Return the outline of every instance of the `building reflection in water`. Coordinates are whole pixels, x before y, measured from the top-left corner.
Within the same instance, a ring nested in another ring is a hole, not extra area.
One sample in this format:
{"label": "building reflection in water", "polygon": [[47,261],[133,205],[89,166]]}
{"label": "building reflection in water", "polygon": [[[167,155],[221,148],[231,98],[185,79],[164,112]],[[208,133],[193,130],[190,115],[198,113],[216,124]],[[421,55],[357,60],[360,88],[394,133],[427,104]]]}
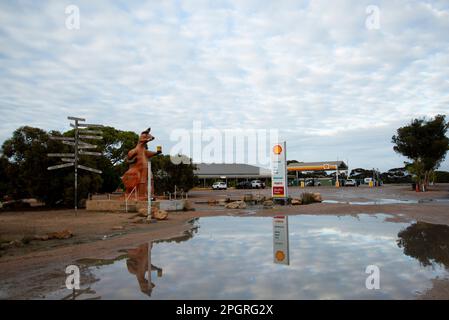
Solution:
{"label": "building reflection in water", "polygon": [[128,250],[128,258],[126,262],[128,270],[130,273],[135,275],[139,285],[141,291],[149,296],[151,296],[153,288],[156,286],[152,281],[151,274],[152,271],[157,271],[157,276],[162,278],[163,272],[162,268],[156,266],[151,263],[151,252],[153,244],[151,241],[136,248]]}

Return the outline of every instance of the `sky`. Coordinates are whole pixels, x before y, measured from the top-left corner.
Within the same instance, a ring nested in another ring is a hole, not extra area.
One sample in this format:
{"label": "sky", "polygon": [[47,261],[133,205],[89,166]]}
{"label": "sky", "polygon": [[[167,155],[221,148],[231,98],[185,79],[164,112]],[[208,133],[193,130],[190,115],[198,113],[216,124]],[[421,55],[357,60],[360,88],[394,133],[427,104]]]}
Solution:
{"label": "sky", "polygon": [[[44,129],[65,131],[69,129],[67,115],[84,117],[91,123],[99,123],[138,133],[150,126],[156,139],[150,149],[160,144],[167,153],[176,142],[169,138],[175,128],[191,130],[195,121],[200,122],[203,128],[226,129],[278,129],[280,138],[287,141],[288,158],[303,161],[345,160],[353,167],[389,169],[403,165],[404,158],[394,152],[391,138],[397,128],[416,118],[449,113],[449,1],[252,1],[91,1],[0,1],[0,144],[20,126],[28,125]],[[440,168],[449,170],[447,159]]]}

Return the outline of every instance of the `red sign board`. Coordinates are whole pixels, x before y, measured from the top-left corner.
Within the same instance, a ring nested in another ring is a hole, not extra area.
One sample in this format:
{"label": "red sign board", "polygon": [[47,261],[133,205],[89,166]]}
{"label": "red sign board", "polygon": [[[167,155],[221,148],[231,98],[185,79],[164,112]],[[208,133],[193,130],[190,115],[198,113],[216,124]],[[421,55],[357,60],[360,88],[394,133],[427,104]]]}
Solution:
{"label": "red sign board", "polygon": [[284,189],[283,185],[282,187],[273,186],[273,195],[277,195],[280,196],[284,195]]}

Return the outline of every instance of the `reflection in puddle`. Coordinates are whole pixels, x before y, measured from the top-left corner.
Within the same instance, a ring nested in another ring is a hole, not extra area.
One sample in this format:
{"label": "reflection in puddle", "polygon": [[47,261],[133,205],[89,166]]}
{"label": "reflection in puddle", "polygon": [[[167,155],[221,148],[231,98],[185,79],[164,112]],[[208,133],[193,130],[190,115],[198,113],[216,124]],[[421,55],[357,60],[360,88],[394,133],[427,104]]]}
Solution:
{"label": "reflection in puddle", "polygon": [[[91,266],[86,269],[96,280],[89,284],[81,282],[81,286],[90,288],[103,298],[111,299],[386,299],[415,298],[418,292],[424,292],[432,286],[432,279],[447,277],[449,233],[449,227],[420,223],[395,223],[387,221],[390,215],[379,214],[375,216],[370,215],[348,216],[289,216],[284,225],[288,233],[283,236],[277,232],[275,218],[261,217],[218,217],[202,218],[197,222],[198,230],[176,240],[147,243],[129,251],[127,257],[115,261],[111,264]],[[370,265],[379,266],[381,278],[380,290],[369,290],[365,287],[366,269]],[[67,296],[67,290],[61,290],[46,296],[52,300]],[[288,256],[288,263],[278,263]],[[83,299],[88,297],[82,294],[76,298]]]}
{"label": "reflection in puddle", "polygon": [[430,266],[437,264],[444,266],[447,269],[449,269],[449,227],[445,225],[436,225],[423,222],[418,222],[411,225],[398,233],[399,238],[398,243],[399,247],[403,248],[405,254],[416,259],[424,266]]}
{"label": "reflection in puddle", "polygon": [[360,205],[376,205],[397,204],[416,204],[420,202],[417,200],[412,200],[390,199],[374,199],[376,200],[360,201],[349,201],[327,200],[323,200],[322,203],[335,204],[341,204]]}

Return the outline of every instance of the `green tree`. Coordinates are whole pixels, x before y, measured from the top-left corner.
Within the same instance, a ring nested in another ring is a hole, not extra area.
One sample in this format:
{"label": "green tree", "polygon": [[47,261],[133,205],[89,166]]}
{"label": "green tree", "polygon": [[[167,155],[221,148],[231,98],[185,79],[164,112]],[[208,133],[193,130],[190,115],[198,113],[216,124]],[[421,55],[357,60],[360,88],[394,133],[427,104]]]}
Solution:
{"label": "green tree", "polygon": [[[62,134],[56,131],[48,133],[41,129],[26,126],[16,129],[11,138],[4,142],[1,149],[0,164],[0,196],[8,195],[16,199],[25,198],[38,198],[50,206],[58,204],[73,205],[74,197],[74,181],[73,168],[68,168],[48,171],[47,167],[61,163],[58,158],[48,158],[47,153],[73,152],[73,148],[55,140],[49,139],[50,135],[57,136],[74,136],[73,129]],[[80,156],[81,164],[102,170],[102,175],[93,174],[82,170],[78,170],[78,199],[87,198],[89,193],[101,192],[105,193],[115,191],[122,183],[120,178],[127,169],[129,165],[126,160],[127,152],[135,146],[138,140],[138,134],[128,131],[121,131],[111,127],[103,127],[103,140],[94,142],[99,146],[96,150],[104,155],[98,157],[88,156]],[[154,157],[152,161],[156,193],[173,192],[176,184],[178,190],[188,191],[195,185],[194,164],[184,164],[176,165],[171,163],[169,155]]]}
{"label": "green tree", "polygon": [[177,191],[183,190],[185,193],[196,185],[196,179],[194,172],[196,166],[190,162],[189,164],[184,164],[186,161],[180,164],[174,164],[171,160],[169,155],[160,155],[151,159],[154,181],[155,193],[160,195],[166,192],[174,192],[176,185]]}
{"label": "green tree", "polygon": [[446,121],[444,115],[438,115],[433,119],[429,120],[423,119],[415,119],[408,125],[397,129],[397,134],[392,137],[392,141],[395,145],[393,148],[395,152],[399,153],[414,161],[410,164],[406,163],[408,171],[410,170],[415,174],[418,184],[422,186],[427,186],[431,175],[434,170],[438,168],[441,163],[444,159],[449,147],[449,139],[446,135],[449,125]]}

